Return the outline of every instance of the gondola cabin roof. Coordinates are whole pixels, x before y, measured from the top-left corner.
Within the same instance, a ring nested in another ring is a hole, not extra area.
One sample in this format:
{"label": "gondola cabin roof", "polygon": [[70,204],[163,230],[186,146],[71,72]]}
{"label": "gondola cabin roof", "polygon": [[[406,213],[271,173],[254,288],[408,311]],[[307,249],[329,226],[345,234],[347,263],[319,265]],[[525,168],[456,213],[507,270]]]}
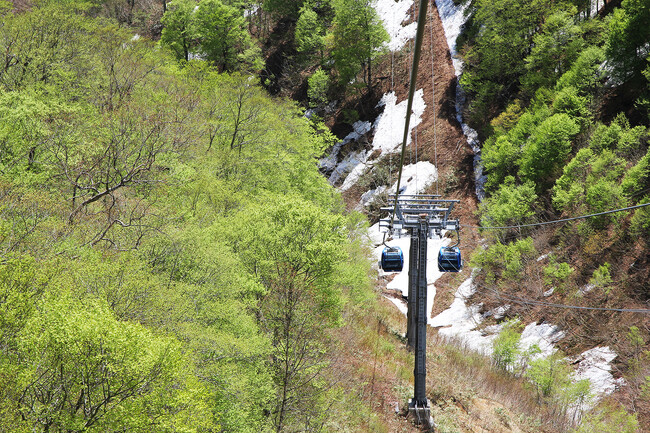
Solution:
{"label": "gondola cabin roof", "polygon": [[385,247],[382,253],[381,262],[381,268],[386,272],[401,272],[403,268],[404,259],[402,250],[398,247]]}
{"label": "gondola cabin roof", "polygon": [[438,267],[439,271],[444,272],[459,272],[463,267],[461,252],[458,247],[442,247],[439,252],[438,259]]}

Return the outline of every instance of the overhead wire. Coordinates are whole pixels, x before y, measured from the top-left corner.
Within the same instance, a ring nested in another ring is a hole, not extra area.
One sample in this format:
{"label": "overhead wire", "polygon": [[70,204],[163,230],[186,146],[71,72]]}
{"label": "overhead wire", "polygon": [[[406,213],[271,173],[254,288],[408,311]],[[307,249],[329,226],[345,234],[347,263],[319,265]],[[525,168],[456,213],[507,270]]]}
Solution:
{"label": "overhead wire", "polygon": [[436,169],[437,174],[435,184],[436,182],[436,195],[439,195],[439,171],[437,149],[436,112],[435,86],[434,65],[434,52],[433,48],[434,44],[433,33],[432,12],[433,11],[429,10],[428,17],[429,21],[430,33],[430,47],[431,69],[432,93],[433,126],[434,144],[434,162]]}
{"label": "overhead wire", "polygon": [[550,307],[568,309],[602,311],[611,311],[620,312],[637,313],[650,314],[650,309],[617,308],[595,307],[560,304],[528,299],[511,295],[502,295],[498,290],[481,285],[477,285],[487,290],[495,293],[499,300],[528,305],[532,305],[546,307]]}
{"label": "overhead wire", "polygon": [[571,221],[589,218],[620,212],[627,211],[648,206],[650,206],[650,203],[645,203],[623,208],[622,208],[596,213],[574,217],[567,218],[550,221],[518,225],[504,226],[480,226],[464,225],[464,227],[469,228],[488,230],[494,230],[515,229],[538,226],[561,223]]}
{"label": "overhead wire", "polygon": [[[412,110],[415,88],[424,30],[424,25],[427,12],[428,0],[420,0],[420,4],[417,23],[416,38],[410,77],[409,90],[406,113],[405,120],[405,124],[400,157],[400,161],[398,177],[392,214],[389,225],[391,230],[396,213],[405,156],[406,145],[409,132],[409,127]],[[384,233],[384,241],[386,234]]]}

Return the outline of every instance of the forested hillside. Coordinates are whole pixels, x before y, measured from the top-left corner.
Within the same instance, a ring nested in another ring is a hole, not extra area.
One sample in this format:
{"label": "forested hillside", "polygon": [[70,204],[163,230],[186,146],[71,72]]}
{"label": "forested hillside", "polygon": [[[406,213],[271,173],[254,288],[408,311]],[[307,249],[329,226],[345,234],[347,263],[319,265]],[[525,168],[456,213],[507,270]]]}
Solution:
{"label": "forested hillside", "polygon": [[195,60],[181,65],[166,50],[102,13],[100,4],[55,1],[32,4],[20,12],[3,2],[0,35],[3,57],[0,75],[0,430],[4,431],[203,431],[348,430],[363,414],[331,368],[337,342],[329,332],[343,324],[342,314],[373,303],[367,261],[357,238],[364,225],[358,215],[343,215],[341,198],[319,173],[315,162],[333,138],[320,123],[308,121],[293,102],[270,98],[254,76],[231,70],[226,74],[216,61]]}
{"label": "forested hillside", "polygon": [[[635,430],[635,421],[623,422],[621,408],[638,418],[643,430],[648,429],[650,405],[648,360],[650,335],[648,309],[650,270],[650,212],[648,207],[545,226],[516,226],[592,214],[650,203],[650,153],[648,147],[650,119],[650,3],[644,0],[547,2],[543,1],[468,1],[468,18],[458,47],[465,62],[461,83],[470,98],[464,114],[481,135],[487,197],[480,206],[481,227],[511,227],[481,232],[490,243],[475,254],[471,263],[480,269],[475,300],[482,300],[484,312],[502,305],[507,318],[548,321],[568,333],[559,346],[570,358],[590,347],[606,346],[616,351],[616,375],[624,381],[607,404],[603,403],[585,425],[585,430]],[[529,374],[548,403],[563,399],[559,389],[541,384],[539,376]],[[603,418],[618,419],[616,428],[601,424]]]}

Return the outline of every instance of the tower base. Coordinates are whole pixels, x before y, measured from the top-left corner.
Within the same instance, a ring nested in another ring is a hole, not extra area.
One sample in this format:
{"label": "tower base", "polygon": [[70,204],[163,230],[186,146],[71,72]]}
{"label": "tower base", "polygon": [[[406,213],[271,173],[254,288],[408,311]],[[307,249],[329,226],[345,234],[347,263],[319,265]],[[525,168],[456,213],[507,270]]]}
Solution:
{"label": "tower base", "polygon": [[427,399],[425,404],[416,404],[413,399],[410,399],[408,403],[408,419],[412,421],[415,425],[422,426],[426,431],[433,432],[435,427],[434,421],[431,416],[430,407]]}

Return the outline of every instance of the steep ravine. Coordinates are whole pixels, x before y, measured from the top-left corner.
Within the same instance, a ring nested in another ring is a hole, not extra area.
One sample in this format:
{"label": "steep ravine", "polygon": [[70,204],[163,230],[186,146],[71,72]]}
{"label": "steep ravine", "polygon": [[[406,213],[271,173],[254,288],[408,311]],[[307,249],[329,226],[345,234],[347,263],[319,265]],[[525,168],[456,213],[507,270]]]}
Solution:
{"label": "steep ravine", "polygon": [[[461,199],[455,213],[463,224],[461,249],[467,259],[480,240],[477,231],[467,226],[477,226],[476,212],[482,193],[479,152],[476,133],[463,123],[460,113],[464,97],[455,77],[461,70],[460,60],[451,58],[455,54],[454,43],[464,19],[462,10],[450,0],[438,0],[428,19],[418,78],[415,106],[407,167],[414,170],[402,179],[402,183],[418,193],[441,193],[446,198]],[[410,63],[410,40],[400,52],[395,52],[380,65],[382,78],[374,94],[385,94],[379,106],[385,108],[378,119],[363,119],[355,124],[352,131],[323,163],[332,183],[340,186],[349,208],[362,209],[389,186],[377,187],[369,191],[357,182],[363,175],[371,172],[390,152],[396,152],[395,145],[383,146],[387,132],[381,117],[394,116],[390,123],[398,131],[404,118],[389,112],[407,98],[408,82]],[[497,325],[484,330],[477,330],[484,317],[479,311],[480,305],[468,306],[464,303],[474,293],[470,272],[467,268],[460,276],[438,273],[435,258],[438,247],[447,243],[445,239],[430,242],[429,289],[429,324],[439,330],[435,333],[460,340],[469,349],[490,355],[492,341],[501,329]],[[576,357],[576,379],[587,378],[592,381],[592,390],[596,395],[612,393],[621,384],[609,372],[613,369],[610,363],[617,355],[604,345],[585,352]],[[554,345],[564,337],[562,330],[552,324],[532,322],[526,326],[522,338],[523,349],[536,345],[543,349],[543,355],[547,356],[556,351]],[[380,271],[380,278],[387,281],[386,294],[403,313],[406,307],[399,300],[407,296],[407,272],[394,276]],[[376,225],[371,228],[370,238],[376,247],[375,256],[381,255],[381,236]],[[404,37],[416,14],[412,10],[403,31],[395,31],[394,22],[386,26],[396,37]],[[434,163],[429,171],[422,169],[419,174],[413,165],[416,161]],[[408,238],[394,241],[408,253]],[[387,21],[394,20],[394,14],[384,11]],[[393,3],[403,11],[405,2]],[[489,316],[498,317],[502,312],[488,312]],[[428,177],[428,188],[421,189]],[[388,95],[392,105],[385,103]]]}

